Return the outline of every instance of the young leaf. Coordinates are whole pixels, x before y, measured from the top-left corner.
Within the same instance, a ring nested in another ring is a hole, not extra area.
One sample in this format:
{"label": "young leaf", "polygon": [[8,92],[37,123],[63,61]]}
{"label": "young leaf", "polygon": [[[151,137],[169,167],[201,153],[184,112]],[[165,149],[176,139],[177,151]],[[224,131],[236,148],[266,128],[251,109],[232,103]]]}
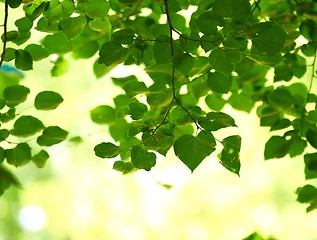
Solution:
{"label": "young leaf", "polygon": [[117,161],[113,164],[113,169],[117,171],[122,172],[124,174],[125,174],[129,173],[134,170],[134,166],[131,162]]}
{"label": "young leaf", "polygon": [[3,92],[3,98],[5,99],[6,103],[7,106],[12,107],[13,107],[25,101],[27,97],[27,96],[30,92],[29,88],[26,87],[21,85],[12,85],[14,86],[9,86],[4,89]]}
{"label": "young leaf", "polygon": [[72,47],[68,39],[64,33],[60,32],[50,35],[48,35],[43,39],[42,44],[50,53],[63,54],[69,52],[72,48]]}
{"label": "young leaf", "polygon": [[35,165],[39,168],[43,168],[44,167],[46,163],[49,158],[49,154],[44,150],[42,150],[36,154],[33,157],[32,155],[32,160]]}
{"label": "young leaf", "polygon": [[44,15],[45,17],[48,21],[50,23],[56,22],[64,18],[68,17],[74,12],[75,8],[74,4],[72,0],[65,0],[61,1],[57,0],[51,0],[49,6],[48,4],[48,8],[44,11]]}
{"label": "young leaf", "polygon": [[88,16],[88,17],[93,19],[98,18],[103,18],[107,16],[110,8],[109,3],[108,1],[98,0],[79,0],[77,5],[78,9]]}
{"label": "young leaf", "polygon": [[55,92],[51,91],[43,91],[36,95],[34,102],[34,105],[37,110],[52,110],[57,108],[63,101],[63,99],[61,95]]}
{"label": "young leaf", "polygon": [[33,61],[38,61],[48,57],[49,56],[49,52],[43,46],[35,44],[30,44],[25,48],[25,52],[26,51],[30,54]]}
{"label": "young leaf", "polygon": [[203,127],[205,130],[210,131],[216,131],[222,128],[231,127],[236,127],[236,125],[234,119],[230,116],[222,112],[210,112],[206,114],[206,117],[201,118],[199,121],[199,125]]}
{"label": "young leaf", "polygon": [[109,142],[104,142],[95,146],[94,149],[95,155],[101,158],[113,158],[120,154],[120,147],[117,146]]}
{"label": "young leaf", "polygon": [[54,61],[51,62],[54,64],[54,65],[52,69],[51,70],[51,76],[56,77],[61,76],[67,72],[69,68],[69,63],[65,58],[60,56]]}
{"label": "young leaf", "polygon": [[154,167],[156,163],[156,156],[154,153],[150,152],[149,152],[143,148],[137,145],[138,146],[134,146],[131,151],[131,161],[133,165],[137,168],[147,170],[145,171],[150,171],[152,167]]}
{"label": "young leaf", "polygon": [[230,136],[224,139],[223,138],[222,144],[224,148],[223,149],[220,156],[221,164],[230,171],[238,175],[239,177],[240,165],[240,155],[241,141],[241,137],[237,135],[233,135],[235,136]]}
{"label": "young leaf", "polygon": [[26,137],[31,136],[42,130],[44,128],[44,124],[38,119],[32,116],[22,116],[16,120],[14,124],[13,129],[10,131],[12,135],[18,136],[21,137]]}
{"label": "young leaf", "polygon": [[6,149],[5,152],[6,159],[8,163],[8,164],[12,165],[16,167],[22,166],[30,162],[31,158],[31,150],[30,146],[26,143],[19,143],[17,146],[11,149]]}
{"label": "young leaf", "polygon": [[92,121],[98,124],[102,124],[111,123],[115,121],[116,119],[116,110],[111,107],[107,105],[101,105],[91,110],[90,111],[90,116]]}
{"label": "young leaf", "polygon": [[200,132],[197,137],[187,134],[183,135],[174,142],[174,151],[176,156],[193,172],[204,159],[212,153],[215,149],[216,143],[214,138],[211,134],[207,134],[204,132]]}
{"label": "young leaf", "polygon": [[33,25],[33,21],[31,21],[28,17],[24,17],[15,21],[15,25],[17,26],[19,32],[25,32],[30,31]]}
{"label": "young leaf", "polygon": [[63,141],[67,138],[68,134],[68,132],[64,130],[57,126],[50,126],[46,128],[45,128],[42,134],[42,135],[37,138],[37,143],[41,146],[51,146],[59,143]]}

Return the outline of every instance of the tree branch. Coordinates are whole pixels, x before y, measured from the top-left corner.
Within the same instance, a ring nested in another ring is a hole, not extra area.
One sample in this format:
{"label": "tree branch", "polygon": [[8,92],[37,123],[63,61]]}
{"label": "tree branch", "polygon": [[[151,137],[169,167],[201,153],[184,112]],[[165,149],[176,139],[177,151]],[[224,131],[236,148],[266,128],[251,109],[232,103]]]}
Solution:
{"label": "tree branch", "polygon": [[4,12],[5,11],[3,27],[4,28],[3,39],[3,47],[1,56],[0,61],[0,69],[2,65],[3,64],[5,55],[6,53],[7,37],[7,29],[8,13],[8,1],[10,0],[5,0],[5,8]]}

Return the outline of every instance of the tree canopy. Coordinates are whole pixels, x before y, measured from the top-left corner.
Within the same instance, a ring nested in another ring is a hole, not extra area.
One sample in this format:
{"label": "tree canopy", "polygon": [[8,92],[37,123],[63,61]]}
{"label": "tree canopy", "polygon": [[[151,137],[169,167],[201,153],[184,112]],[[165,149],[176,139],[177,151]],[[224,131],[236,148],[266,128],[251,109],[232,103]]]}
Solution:
{"label": "tree canopy", "polygon": [[[317,96],[313,91],[313,83],[316,78],[317,22],[317,3],[312,0],[207,0],[30,0],[2,0],[4,8],[1,61],[1,89],[0,136],[2,143],[0,149],[0,195],[11,185],[20,185],[19,181],[6,165],[23,166],[33,161],[40,169],[50,157],[46,149],[67,139],[69,131],[57,126],[46,126],[37,115],[24,115],[18,111],[32,90],[20,84],[20,71],[32,71],[34,62],[53,57],[54,65],[51,71],[51,76],[60,76],[67,71],[67,53],[75,59],[97,59],[92,66],[95,76],[100,78],[118,65],[137,65],[147,73],[151,81],[145,81],[133,75],[120,78],[112,78],[113,83],[124,91],[113,99],[113,105],[99,105],[89,111],[90,117],[95,124],[108,125],[113,141],[105,140],[94,147],[95,156],[113,159],[113,169],[124,174],[141,169],[148,171],[155,167],[157,155],[166,155],[170,149],[193,172],[211,154],[216,151],[222,166],[238,176],[244,159],[240,159],[240,151],[243,141],[239,135],[231,134],[222,139],[217,138],[219,130],[226,128],[237,128],[234,118],[222,109],[228,105],[239,111],[250,112],[255,108],[261,125],[273,134],[265,145],[264,160],[288,157],[303,156],[306,180],[317,179]],[[55,110],[63,101],[63,96],[56,92],[49,90],[38,93],[34,99],[34,108],[39,111]],[[310,183],[297,189],[298,201],[308,204],[307,212],[317,209],[317,188]],[[11,17],[10,13],[18,8],[24,11],[24,17],[15,20],[13,29],[8,27]],[[32,41],[31,35],[40,31],[44,37],[39,41]],[[83,140],[79,137],[71,140]]]}

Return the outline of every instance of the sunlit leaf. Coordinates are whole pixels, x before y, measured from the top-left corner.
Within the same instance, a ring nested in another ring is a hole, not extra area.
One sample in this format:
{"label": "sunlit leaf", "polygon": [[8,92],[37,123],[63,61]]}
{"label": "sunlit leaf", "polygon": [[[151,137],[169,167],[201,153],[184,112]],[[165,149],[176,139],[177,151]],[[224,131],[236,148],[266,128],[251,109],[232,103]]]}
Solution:
{"label": "sunlit leaf", "polygon": [[45,150],[42,150],[36,154],[33,157],[32,155],[32,160],[35,165],[39,168],[43,168],[45,165],[50,156],[49,155]]}
{"label": "sunlit leaf", "polygon": [[240,155],[241,141],[241,137],[237,135],[233,135],[235,136],[230,136],[222,140],[223,149],[220,156],[221,164],[230,171],[238,175],[239,175],[240,168],[241,164],[240,163]]}
{"label": "sunlit leaf", "polygon": [[90,111],[90,116],[93,122],[100,124],[110,123],[116,120],[116,111],[112,107],[105,105],[100,105]]}
{"label": "sunlit leaf", "polygon": [[211,131],[216,131],[222,128],[231,127],[236,127],[236,125],[234,119],[230,116],[229,115],[222,112],[210,112],[208,113],[207,113],[206,117],[204,117],[199,120],[199,124],[206,130]]}

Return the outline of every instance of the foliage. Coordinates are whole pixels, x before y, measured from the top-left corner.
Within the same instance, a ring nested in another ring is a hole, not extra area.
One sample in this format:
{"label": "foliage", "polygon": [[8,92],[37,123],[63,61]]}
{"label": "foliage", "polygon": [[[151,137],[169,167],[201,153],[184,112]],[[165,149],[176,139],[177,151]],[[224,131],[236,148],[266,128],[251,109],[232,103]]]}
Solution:
{"label": "foliage", "polygon": [[[3,48],[1,63],[14,61],[15,67],[23,71],[31,70],[34,62],[54,55],[58,57],[51,72],[53,76],[60,76],[68,69],[64,54],[71,53],[75,59],[86,59],[98,57],[93,67],[96,77],[101,77],[119,64],[128,65],[138,65],[151,77],[151,82],[145,82],[133,75],[112,79],[114,84],[123,89],[124,93],[114,98],[113,106],[101,105],[90,110],[91,120],[97,124],[107,124],[114,142],[102,142],[94,148],[96,156],[103,158],[115,158],[113,168],[126,174],[137,169],[151,170],[155,166],[157,154],[166,156],[168,150],[173,149],[176,156],[193,172],[205,158],[220,148],[219,157],[223,166],[239,176],[241,138],[237,135],[230,135],[222,139],[216,138],[220,129],[237,127],[233,118],[222,111],[225,105],[241,111],[249,112],[255,108],[261,124],[274,134],[265,145],[264,156],[266,160],[275,158],[304,156],[306,180],[316,178],[317,120],[316,105],[317,97],[312,91],[312,85],[315,78],[316,48],[316,13],[317,3],[311,0],[270,0],[266,1],[232,0],[78,0],[37,0],[31,1],[5,0],[4,32],[2,36]],[[38,146],[50,146],[66,139],[68,132],[56,126],[45,127],[41,121],[34,116],[22,116],[16,119],[15,107],[25,101],[30,89],[19,85],[4,88],[2,104],[1,123],[15,120],[13,129],[8,130],[1,124],[1,135],[5,142],[9,136],[25,137],[36,136]],[[19,166],[26,164],[32,159],[41,168],[48,157],[44,149],[32,157],[30,145],[22,140],[14,148],[1,151],[8,164]],[[34,105],[37,110],[54,110],[64,99],[57,93],[47,90],[37,95]],[[310,203],[307,211],[315,210],[317,201],[316,188],[310,184],[297,189],[298,202]],[[15,21],[16,29],[6,29],[10,7],[24,9],[25,16]],[[28,41],[35,30],[46,35],[40,43]],[[1,166],[6,173],[0,176],[8,182],[15,183],[14,176]],[[304,81],[308,75],[308,84]]]}

